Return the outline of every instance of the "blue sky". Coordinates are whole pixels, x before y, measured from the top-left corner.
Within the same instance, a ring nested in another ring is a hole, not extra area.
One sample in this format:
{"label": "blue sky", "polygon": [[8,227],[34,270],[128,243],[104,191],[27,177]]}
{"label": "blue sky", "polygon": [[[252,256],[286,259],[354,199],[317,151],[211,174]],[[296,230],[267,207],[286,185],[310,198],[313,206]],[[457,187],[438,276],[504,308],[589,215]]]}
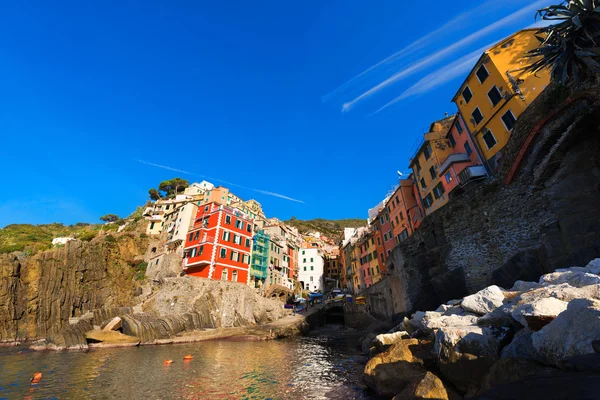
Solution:
{"label": "blue sky", "polygon": [[[5,176],[0,195],[0,227],[10,223],[95,222],[106,212],[125,216],[147,200],[147,190],[176,175],[193,181],[208,176],[240,185],[231,189],[242,198],[256,198],[269,216],[330,219],[366,217],[367,209],[378,203],[397,180],[396,170],[406,171],[413,146],[432,121],[456,110],[450,100],[482,48],[534,22],[534,10],[546,4],[542,1],[507,0],[469,1],[437,1],[426,9],[416,2],[414,10],[397,1],[362,2],[345,0],[291,2],[278,0],[250,2],[158,1],[82,2],[13,2],[4,4],[0,17],[0,136],[0,166]],[[193,176],[154,166],[147,163],[190,172]]]}

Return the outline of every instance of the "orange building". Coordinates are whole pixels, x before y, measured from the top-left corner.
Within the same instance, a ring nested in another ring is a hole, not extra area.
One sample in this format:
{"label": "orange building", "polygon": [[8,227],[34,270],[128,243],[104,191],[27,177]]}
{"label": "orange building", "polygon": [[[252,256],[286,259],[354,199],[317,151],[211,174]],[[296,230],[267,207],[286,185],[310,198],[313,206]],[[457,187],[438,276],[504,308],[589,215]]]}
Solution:
{"label": "orange building", "polygon": [[411,178],[400,180],[398,187],[391,196],[387,206],[389,210],[390,219],[391,219],[393,235],[396,245],[412,235],[417,225],[423,218],[420,211],[413,187],[415,183]]}
{"label": "orange building", "polygon": [[184,250],[183,267],[184,272],[188,275],[217,280],[224,280],[248,284],[253,231],[253,225],[250,219],[237,209],[213,203],[198,207],[193,227],[188,233]]}

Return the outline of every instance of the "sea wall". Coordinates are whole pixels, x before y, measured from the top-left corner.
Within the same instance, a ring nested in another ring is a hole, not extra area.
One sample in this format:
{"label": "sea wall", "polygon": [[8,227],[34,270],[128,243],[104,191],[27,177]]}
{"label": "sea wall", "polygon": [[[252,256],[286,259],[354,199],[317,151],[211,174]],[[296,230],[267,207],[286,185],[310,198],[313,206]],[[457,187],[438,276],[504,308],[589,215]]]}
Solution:
{"label": "sea wall", "polygon": [[473,293],[491,284],[509,288],[516,280],[536,280],[543,274],[568,265],[583,265],[600,255],[600,125],[598,105],[592,99],[572,103],[540,131],[526,155],[515,180],[508,185],[503,183],[518,152],[517,148],[530,131],[543,107],[548,107],[547,102],[538,104],[522,116],[509,143],[500,173],[496,178],[467,187],[447,205],[426,218],[415,235],[396,247],[389,258],[386,279],[364,291],[373,312],[388,318],[421,309],[434,309],[441,303]]}

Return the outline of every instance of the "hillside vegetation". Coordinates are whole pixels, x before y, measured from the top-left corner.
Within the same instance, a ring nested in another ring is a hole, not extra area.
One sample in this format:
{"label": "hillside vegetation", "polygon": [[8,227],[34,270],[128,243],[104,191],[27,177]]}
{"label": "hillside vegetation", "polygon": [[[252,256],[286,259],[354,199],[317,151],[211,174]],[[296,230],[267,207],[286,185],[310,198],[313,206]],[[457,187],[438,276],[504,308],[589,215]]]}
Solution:
{"label": "hillside vegetation", "polygon": [[52,239],[58,237],[72,237],[86,241],[93,239],[101,229],[105,230],[114,230],[118,229],[118,224],[110,224],[106,225],[94,224],[80,223],[73,225],[67,225],[57,223],[51,224],[36,225],[26,224],[13,224],[0,229],[0,253],[9,253],[13,251],[25,251],[32,254],[51,248]]}
{"label": "hillside vegetation", "polygon": [[343,237],[344,228],[355,228],[365,226],[368,222],[363,219],[352,219],[330,220],[320,218],[309,220],[300,220],[294,217],[290,218],[292,219],[284,222],[287,224],[298,229],[300,233],[305,234],[313,231],[317,231],[337,241],[342,239]]}

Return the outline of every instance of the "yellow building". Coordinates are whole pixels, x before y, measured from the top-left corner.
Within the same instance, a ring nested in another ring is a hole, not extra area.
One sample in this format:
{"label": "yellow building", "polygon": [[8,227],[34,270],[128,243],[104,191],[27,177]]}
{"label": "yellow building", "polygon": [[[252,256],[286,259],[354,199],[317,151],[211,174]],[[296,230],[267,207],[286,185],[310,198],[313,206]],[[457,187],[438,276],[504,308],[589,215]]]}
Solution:
{"label": "yellow building", "polygon": [[449,141],[446,139],[448,131],[451,127],[455,117],[450,116],[431,124],[429,132],[424,135],[424,140],[417,151],[414,157],[411,159],[409,167],[412,168],[422,205],[426,214],[430,214],[444,205],[448,202],[448,197],[439,176],[439,167],[453,151]]}
{"label": "yellow building", "polygon": [[528,51],[538,47],[540,43],[535,36],[537,29],[527,29],[518,32],[500,42],[485,52],[480,58],[452,100],[458,107],[484,159],[492,170],[496,168],[501,155],[501,151],[508,141],[516,121],[526,108],[546,87],[550,81],[550,71],[541,71],[536,74],[521,71],[531,61],[523,56]]}

